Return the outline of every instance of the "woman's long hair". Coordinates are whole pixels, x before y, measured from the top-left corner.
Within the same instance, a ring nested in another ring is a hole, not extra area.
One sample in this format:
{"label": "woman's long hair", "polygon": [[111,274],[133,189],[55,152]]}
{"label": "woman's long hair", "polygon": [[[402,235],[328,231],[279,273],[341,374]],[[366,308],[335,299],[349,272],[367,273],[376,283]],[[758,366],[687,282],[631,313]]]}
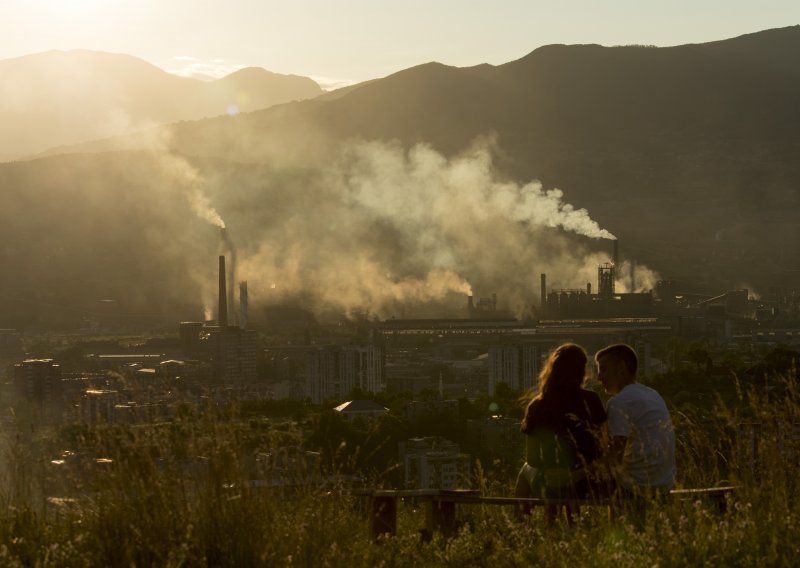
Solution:
{"label": "woman's long hair", "polygon": [[586,352],[581,346],[571,343],[561,345],[551,352],[539,375],[538,382],[538,389],[531,392],[522,399],[527,403],[535,399],[551,400],[556,404],[569,399],[582,387],[586,374],[586,367],[588,359]]}

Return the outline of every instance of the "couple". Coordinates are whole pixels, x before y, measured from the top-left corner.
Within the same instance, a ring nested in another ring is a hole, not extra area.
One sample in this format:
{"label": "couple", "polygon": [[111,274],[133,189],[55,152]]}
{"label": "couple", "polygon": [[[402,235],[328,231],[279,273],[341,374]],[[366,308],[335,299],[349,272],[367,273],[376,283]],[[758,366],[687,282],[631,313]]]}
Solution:
{"label": "couple", "polygon": [[[579,345],[568,343],[558,347],[549,356],[539,376],[538,392],[527,405],[521,428],[527,436],[526,462],[519,474],[515,493],[517,497],[541,497],[553,499],[579,499],[608,495],[614,490],[618,496],[639,500],[643,495],[667,493],[675,479],[675,438],[669,413],[661,396],[654,390],[636,382],[638,360],[635,351],[627,345],[619,344],[602,349],[595,356],[599,381],[611,396],[605,409],[596,393],[582,388],[586,376],[587,354]],[[553,521],[559,508],[548,505],[546,512],[547,521]],[[571,511],[567,507],[567,516],[571,523]]]}

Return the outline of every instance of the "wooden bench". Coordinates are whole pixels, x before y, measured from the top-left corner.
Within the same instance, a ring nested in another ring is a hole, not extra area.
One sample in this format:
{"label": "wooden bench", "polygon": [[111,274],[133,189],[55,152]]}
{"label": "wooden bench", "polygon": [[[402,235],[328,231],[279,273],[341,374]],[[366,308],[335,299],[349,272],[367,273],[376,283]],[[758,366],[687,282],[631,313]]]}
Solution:
{"label": "wooden bench", "polygon": [[[450,490],[442,489],[396,490],[374,489],[354,489],[351,494],[368,499],[367,511],[370,519],[370,535],[374,540],[382,535],[395,536],[397,528],[397,516],[398,500],[409,500],[425,504],[426,520],[425,533],[430,535],[437,531],[446,534],[453,534],[456,529],[456,505],[504,505],[520,507],[524,505],[533,507],[550,505],[555,506],[568,506],[576,510],[580,507],[589,506],[610,507],[613,503],[612,499],[604,498],[587,500],[563,499],[523,498],[496,496],[481,496],[478,490]],[[672,489],[669,497],[680,500],[696,500],[700,498],[710,500],[721,513],[726,509],[726,497],[735,491],[736,487],[732,486],[686,489]]]}

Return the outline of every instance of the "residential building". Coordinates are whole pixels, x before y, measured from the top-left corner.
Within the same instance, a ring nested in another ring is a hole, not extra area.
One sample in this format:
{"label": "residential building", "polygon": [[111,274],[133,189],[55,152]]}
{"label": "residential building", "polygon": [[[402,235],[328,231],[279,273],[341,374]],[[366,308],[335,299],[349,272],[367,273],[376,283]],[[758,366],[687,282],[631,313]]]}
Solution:
{"label": "residential building", "polygon": [[413,438],[400,445],[400,457],[404,467],[404,482],[406,488],[415,489],[429,489],[433,488],[448,489],[462,489],[471,487],[471,476],[470,457],[460,452],[458,444],[439,437],[427,437],[423,438]]}
{"label": "residential building", "polygon": [[541,367],[543,352],[541,345],[530,343],[517,343],[491,346],[488,350],[488,390],[490,395],[494,394],[496,385],[502,382],[515,391],[524,391],[535,387]]}

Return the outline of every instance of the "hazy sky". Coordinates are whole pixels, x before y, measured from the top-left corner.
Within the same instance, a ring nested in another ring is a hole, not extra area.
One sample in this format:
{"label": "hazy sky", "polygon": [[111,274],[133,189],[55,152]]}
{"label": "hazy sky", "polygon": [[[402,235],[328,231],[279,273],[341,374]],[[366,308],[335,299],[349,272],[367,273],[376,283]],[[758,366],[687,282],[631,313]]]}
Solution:
{"label": "hazy sky", "polygon": [[660,46],[710,41],[765,29],[800,24],[800,2],[796,0],[616,0],[612,1],[592,0],[405,0],[401,2],[347,0],[0,0],[0,59],[53,49],[81,48],[133,54],[171,71],[195,71],[219,75],[244,65],[258,65],[277,72],[309,75],[328,83],[338,81],[353,82],[386,75],[417,64],[434,60],[463,67],[484,62],[496,64],[519,58],[539,46],[552,43],[651,44]]}

